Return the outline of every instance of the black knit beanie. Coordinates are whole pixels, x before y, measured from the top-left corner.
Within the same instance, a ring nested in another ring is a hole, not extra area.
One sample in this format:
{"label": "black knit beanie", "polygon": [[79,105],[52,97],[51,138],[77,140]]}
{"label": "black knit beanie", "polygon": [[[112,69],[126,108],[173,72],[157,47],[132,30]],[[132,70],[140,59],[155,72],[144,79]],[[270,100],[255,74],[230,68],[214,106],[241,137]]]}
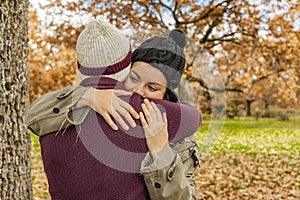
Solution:
{"label": "black knit beanie", "polygon": [[132,57],[132,63],[138,61],[145,62],[158,69],[165,75],[168,82],[168,89],[172,90],[176,88],[180,81],[185,65],[185,60],[184,47],[186,43],[186,37],[182,30],[175,29],[170,32],[168,37],[162,37],[156,36],[152,37],[144,42],[133,52]]}

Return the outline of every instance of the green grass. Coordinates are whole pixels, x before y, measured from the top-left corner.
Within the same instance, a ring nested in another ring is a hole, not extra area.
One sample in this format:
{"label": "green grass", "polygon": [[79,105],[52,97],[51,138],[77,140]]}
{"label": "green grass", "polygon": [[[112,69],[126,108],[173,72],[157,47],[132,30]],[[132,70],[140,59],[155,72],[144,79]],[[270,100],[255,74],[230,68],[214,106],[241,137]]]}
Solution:
{"label": "green grass", "polygon": [[30,133],[33,146],[34,149],[39,149],[40,148],[39,145],[39,137],[31,132]]}
{"label": "green grass", "polygon": [[[209,148],[213,146],[211,153],[238,153],[236,152],[251,154],[261,153],[271,155],[275,155],[300,156],[300,122],[271,121],[253,121],[249,120],[245,121],[239,120],[232,120],[230,119],[225,121],[223,128],[219,132],[213,131],[212,124],[209,120],[204,120],[202,125],[197,133],[196,137],[201,149],[207,154]],[[216,145],[210,145],[217,141]],[[203,141],[208,138],[205,143]]]}
{"label": "green grass", "polygon": [[[300,156],[300,122],[270,121],[235,120],[227,119],[225,122],[212,122],[208,120],[204,120],[200,128],[196,134],[197,141],[199,144],[199,148],[206,149],[212,147],[212,151],[208,153],[242,153],[251,154],[262,153],[266,154],[277,155]],[[34,151],[39,153],[40,149],[38,140],[38,136],[31,133],[31,135]],[[203,143],[206,137],[213,140],[207,140],[213,144],[216,142],[216,145],[214,145],[207,147]],[[214,129],[215,126],[218,126],[217,130]],[[215,138],[212,139],[213,135]]]}
{"label": "green grass", "polygon": [[[233,199],[266,199],[298,199],[300,186],[299,182],[300,174],[300,166],[299,162],[300,148],[300,122],[294,122],[260,121],[244,120],[246,121],[226,119],[225,123],[221,122],[212,122],[205,120],[196,134],[200,149],[209,150],[210,145],[217,141],[207,156],[203,156],[201,163],[201,167],[196,177],[196,184],[199,185],[199,199]],[[50,199],[48,191],[47,179],[44,173],[38,138],[37,136],[31,133],[32,141],[32,169],[33,191],[35,199],[46,200]],[[208,140],[208,149],[203,143],[206,137]],[[259,194],[261,198],[256,195]]]}

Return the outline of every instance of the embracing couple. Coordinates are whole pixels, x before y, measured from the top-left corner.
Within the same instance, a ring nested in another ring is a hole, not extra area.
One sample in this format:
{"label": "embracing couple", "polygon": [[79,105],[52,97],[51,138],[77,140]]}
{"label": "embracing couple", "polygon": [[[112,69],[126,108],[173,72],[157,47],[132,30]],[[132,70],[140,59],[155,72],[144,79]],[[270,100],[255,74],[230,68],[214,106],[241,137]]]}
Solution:
{"label": "embracing couple", "polygon": [[197,187],[194,183],[195,173],[199,167],[200,155],[194,136],[201,123],[201,116],[197,109],[184,103],[179,102],[174,90],[179,84],[185,65],[185,59],[184,48],[186,44],[186,35],[180,30],[176,29],[171,31],[167,37],[158,36],[152,37],[145,41],[137,48],[133,52],[129,40],[122,32],[112,25],[100,20],[92,20],[79,35],[76,45],[76,51],[78,62],[78,76],[80,81],[78,86],[65,88],[42,96],[33,103],[28,114],[28,126],[36,135],[40,136],[40,142],[44,168],[48,180],[50,196],[53,200],[84,199],[125,199],[129,200],[156,199],[197,199]]}

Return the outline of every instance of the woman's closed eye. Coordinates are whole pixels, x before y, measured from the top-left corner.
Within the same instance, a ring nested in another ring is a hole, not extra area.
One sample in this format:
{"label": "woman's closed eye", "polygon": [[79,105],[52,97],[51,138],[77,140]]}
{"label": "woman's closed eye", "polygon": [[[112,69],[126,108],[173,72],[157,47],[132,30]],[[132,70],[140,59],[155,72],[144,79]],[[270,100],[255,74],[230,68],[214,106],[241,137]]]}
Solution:
{"label": "woman's closed eye", "polygon": [[132,82],[137,83],[139,80],[135,77],[131,75],[129,77]]}
{"label": "woman's closed eye", "polygon": [[155,87],[151,85],[148,85],[148,89],[153,92],[157,91],[159,90]]}

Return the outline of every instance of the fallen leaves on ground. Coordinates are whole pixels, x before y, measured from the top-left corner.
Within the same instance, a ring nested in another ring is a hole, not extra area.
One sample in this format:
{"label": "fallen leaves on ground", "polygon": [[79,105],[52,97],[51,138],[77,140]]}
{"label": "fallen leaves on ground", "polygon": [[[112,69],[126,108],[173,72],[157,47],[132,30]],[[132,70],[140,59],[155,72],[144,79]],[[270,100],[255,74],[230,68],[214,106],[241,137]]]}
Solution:
{"label": "fallen leaves on ground", "polygon": [[[268,199],[273,200],[282,199],[287,200],[300,199],[300,162],[299,157],[290,157],[278,155],[272,155],[256,154],[250,155],[238,153],[236,154],[225,154],[227,155],[211,154],[206,156],[202,159],[201,168],[197,174],[196,182],[199,192],[199,199],[218,199],[222,200],[231,199]],[[32,170],[33,184],[34,200],[43,200],[50,199],[47,187],[47,180],[43,170],[42,161],[39,152],[34,152],[33,157]]]}
{"label": "fallen leaves on ground", "polygon": [[223,155],[219,154],[212,154],[205,156],[202,160],[201,168],[198,173],[196,183],[198,187],[199,195],[199,199],[218,199],[222,200],[231,199],[266,199],[270,200],[281,199],[287,200],[300,199],[300,162],[299,157],[291,157],[280,155],[276,155],[254,154],[250,155],[246,154],[236,153],[234,154],[227,154]]}

